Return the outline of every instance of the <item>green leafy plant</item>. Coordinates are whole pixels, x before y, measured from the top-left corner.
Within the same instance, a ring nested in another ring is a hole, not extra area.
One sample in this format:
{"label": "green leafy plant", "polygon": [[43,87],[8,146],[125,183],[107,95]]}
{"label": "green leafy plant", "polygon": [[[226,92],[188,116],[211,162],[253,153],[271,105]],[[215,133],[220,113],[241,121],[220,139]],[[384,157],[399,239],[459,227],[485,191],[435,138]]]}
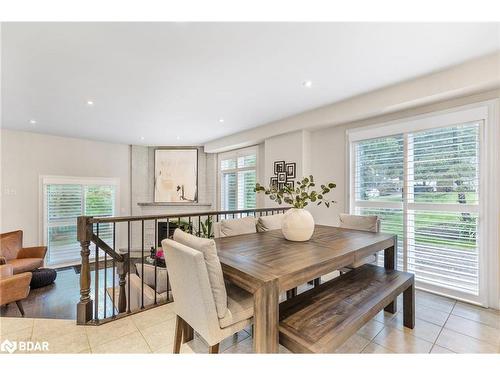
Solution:
{"label": "green leafy plant", "polygon": [[300,209],[306,207],[310,202],[319,205],[324,203],[326,207],[330,207],[330,204],[336,202],[325,199],[325,195],[329,193],[336,187],[335,183],[331,182],[325,185],[320,185],[320,191],[310,190],[316,186],[312,175],[297,182],[297,187],[294,189],[286,185],[283,189],[278,189],[274,187],[266,188],[258,183],[255,186],[254,191],[258,193],[262,192],[266,195],[273,201],[277,202],[279,204],[289,204],[296,208]]}
{"label": "green leafy plant", "polygon": [[187,221],[183,220],[179,220],[177,223],[177,227],[187,233],[191,233],[193,229],[193,225]]}
{"label": "green leafy plant", "polygon": [[206,220],[200,222],[200,227],[197,233],[198,238],[199,237],[206,238],[212,238],[214,237],[213,230],[213,221],[212,216],[208,216]]}

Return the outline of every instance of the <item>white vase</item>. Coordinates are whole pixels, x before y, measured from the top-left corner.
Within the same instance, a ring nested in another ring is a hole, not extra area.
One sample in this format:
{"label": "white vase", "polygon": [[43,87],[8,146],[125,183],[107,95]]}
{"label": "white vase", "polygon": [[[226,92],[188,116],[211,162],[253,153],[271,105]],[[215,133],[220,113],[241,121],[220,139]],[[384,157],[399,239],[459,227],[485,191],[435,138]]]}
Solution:
{"label": "white vase", "polygon": [[314,220],[310,212],[304,209],[290,208],[292,209],[287,210],[283,218],[282,225],[282,232],[284,236],[287,240],[294,241],[306,241],[310,239],[314,231]]}

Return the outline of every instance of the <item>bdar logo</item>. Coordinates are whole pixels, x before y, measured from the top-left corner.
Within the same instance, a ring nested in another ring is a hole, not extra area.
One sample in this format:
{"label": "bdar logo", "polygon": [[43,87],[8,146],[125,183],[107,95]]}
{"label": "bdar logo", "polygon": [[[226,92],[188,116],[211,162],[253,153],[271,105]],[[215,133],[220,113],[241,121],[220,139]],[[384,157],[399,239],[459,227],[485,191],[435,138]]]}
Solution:
{"label": "bdar logo", "polygon": [[17,344],[16,342],[12,342],[7,339],[0,344],[0,349],[2,352],[6,352],[11,353],[15,352],[17,348]]}

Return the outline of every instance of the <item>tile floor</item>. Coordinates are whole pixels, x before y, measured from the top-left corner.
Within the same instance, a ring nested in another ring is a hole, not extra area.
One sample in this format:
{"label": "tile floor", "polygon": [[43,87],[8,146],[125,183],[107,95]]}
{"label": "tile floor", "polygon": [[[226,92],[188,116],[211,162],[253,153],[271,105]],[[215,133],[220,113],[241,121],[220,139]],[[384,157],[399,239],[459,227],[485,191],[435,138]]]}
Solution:
{"label": "tile floor", "polygon": [[[381,312],[341,346],[336,352],[341,353],[500,353],[500,311],[481,308],[446,298],[423,292],[417,291],[416,323],[415,330],[403,328],[401,311],[393,315]],[[49,353],[172,353],[175,317],[173,310],[173,304],[169,304],[110,323],[95,327],[77,326],[73,320],[2,317],[0,321],[0,343],[6,339],[15,340],[49,341]],[[251,327],[226,340],[221,344],[221,353],[252,353]],[[196,335],[194,340],[182,346],[182,353],[207,353],[209,347]],[[280,346],[280,353],[289,353],[287,349]]]}

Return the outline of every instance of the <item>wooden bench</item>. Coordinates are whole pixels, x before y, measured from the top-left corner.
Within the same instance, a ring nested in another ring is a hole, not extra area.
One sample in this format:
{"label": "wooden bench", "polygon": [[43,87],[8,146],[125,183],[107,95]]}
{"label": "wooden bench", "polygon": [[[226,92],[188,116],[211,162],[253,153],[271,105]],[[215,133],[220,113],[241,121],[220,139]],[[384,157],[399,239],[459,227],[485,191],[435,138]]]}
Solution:
{"label": "wooden bench", "polygon": [[404,327],[414,328],[415,314],[415,305],[414,276],[408,273],[371,265],[364,265],[280,304],[279,311],[280,316],[279,337],[280,343],[293,352],[300,353],[331,353],[366,323],[395,299],[403,292],[403,299]]}

